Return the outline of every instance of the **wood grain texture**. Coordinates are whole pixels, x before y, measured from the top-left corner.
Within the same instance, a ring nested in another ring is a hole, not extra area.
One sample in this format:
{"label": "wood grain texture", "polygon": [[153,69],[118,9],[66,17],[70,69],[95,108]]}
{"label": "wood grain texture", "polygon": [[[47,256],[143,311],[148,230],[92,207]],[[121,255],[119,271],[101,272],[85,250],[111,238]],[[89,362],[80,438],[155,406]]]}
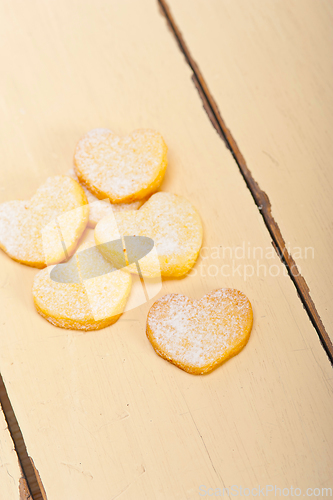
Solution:
{"label": "wood grain texture", "polygon": [[20,484],[22,477],[17,455],[13,444],[1,406],[0,407],[0,500],[28,500],[28,491],[24,496],[22,486],[21,488],[22,496],[20,493]]}
{"label": "wood grain texture", "polygon": [[169,0],[168,5],[206,81],[227,126],[236,140],[250,171],[270,200],[274,217],[280,228],[286,247],[305,281],[299,279],[298,289],[311,297],[307,306],[318,325],[324,339],[328,336],[321,324],[321,319],[328,332],[332,332],[333,318],[331,307],[333,300],[332,288],[333,266],[331,258],[333,209],[331,200],[333,183],[332,166],[333,141],[331,131],[333,120],[332,52],[333,36],[331,28],[333,17],[332,1],[327,0],[319,3],[314,0],[283,1],[243,0],[234,3],[228,0],[204,2],[200,0]]}
{"label": "wood grain texture", "polygon": [[[332,454],[332,369],[291,282],[275,252],[264,224],[231,156],[205,114],[189,70],[154,2],[148,1],[37,1],[29,2],[1,2],[0,30],[11,53],[0,44],[0,63],[8,70],[0,85],[3,119],[0,124],[1,170],[1,201],[29,197],[47,176],[66,172],[70,168],[75,144],[81,135],[94,126],[109,127],[122,135],[140,127],[153,127],[162,133],[169,147],[169,164],[163,189],[186,196],[197,206],[204,223],[204,251],[191,275],[181,280],[165,280],[160,296],[168,292],[183,293],[196,299],[216,287],[240,288],[250,298],[254,312],[254,328],[249,342],[243,352],[210,375],[199,377],[188,375],[157,356],[145,336],[145,322],[150,303],[126,313],[113,327],[86,334],[57,329],[35,313],[30,290],[36,271],[13,262],[4,253],[0,253],[0,330],[0,369],[28,449],[43,482],[48,500],[135,499],[199,499],[199,485],[216,488],[237,484],[252,488],[264,483],[299,487],[330,486]],[[243,266],[258,265],[263,267],[245,280]],[[263,257],[253,256],[252,247],[264,249]],[[235,251],[244,245],[245,255]]]}

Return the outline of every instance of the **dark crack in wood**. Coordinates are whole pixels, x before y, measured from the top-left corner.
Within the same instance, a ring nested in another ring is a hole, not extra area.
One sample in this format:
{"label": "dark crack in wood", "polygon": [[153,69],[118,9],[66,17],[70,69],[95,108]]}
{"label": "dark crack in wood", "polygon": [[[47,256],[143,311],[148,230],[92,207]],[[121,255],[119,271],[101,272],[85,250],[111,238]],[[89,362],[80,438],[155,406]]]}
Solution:
{"label": "dark crack in wood", "polygon": [[19,426],[14,412],[5,387],[1,374],[0,375],[0,403],[7,423],[8,429],[12,438],[22,472],[23,476],[20,481],[19,490],[22,499],[29,498],[29,496],[24,497],[23,495],[29,493],[31,500],[46,500],[46,496],[44,491],[44,497],[40,486],[41,482],[38,472],[32,464],[31,459],[28,455],[26,447],[21,430]]}
{"label": "dark crack in wood", "polygon": [[293,258],[288,251],[280,229],[272,214],[271,205],[269,198],[266,193],[262,190],[254,178],[234,138],[223,119],[216,103],[198,66],[192,56],[180,30],[177,25],[166,0],[157,0],[161,12],[165,18],[169,27],[175,38],[177,43],[193,73],[193,81],[202,100],[204,108],[212,124],[231,152],[236,162],[246,184],[262,216],[278,254],[286,269],[297,291],[299,297],[320,339],[321,343],[332,364],[333,362],[333,344],[323,324],[319,314],[311,297],[308,285],[299,271]]}

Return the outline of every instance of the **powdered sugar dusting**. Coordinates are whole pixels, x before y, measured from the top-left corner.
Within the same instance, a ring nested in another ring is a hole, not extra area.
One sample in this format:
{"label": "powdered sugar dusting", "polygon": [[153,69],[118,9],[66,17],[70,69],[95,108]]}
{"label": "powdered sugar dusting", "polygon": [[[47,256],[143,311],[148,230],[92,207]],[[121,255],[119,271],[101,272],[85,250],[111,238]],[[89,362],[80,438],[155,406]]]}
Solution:
{"label": "powdered sugar dusting", "polygon": [[125,137],[119,137],[110,130],[104,129],[94,129],[87,133],[78,143],[74,157],[75,170],[79,178],[100,198],[107,196],[111,202],[127,202],[141,199],[157,190],[162,181],[166,167],[166,161],[167,147],[161,135],[153,130],[137,130]]}
{"label": "powdered sugar dusting", "polygon": [[[94,228],[99,221],[104,217],[108,215],[112,212],[116,212],[130,210],[135,210],[139,209],[146,200],[146,199],[141,200],[130,203],[125,203],[111,204],[108,199],[100,200],[85,187],[84,185],[80,184],[84,190],[89,204],[89,226]],[[78,182],[79,180],[74,170],[75,169],[70,169],[66,174]]]}
{"label": "powdered sugar dusting", "polygon": [[[152,196],[137,212],[124,212],[115,214],[115,218],[119,232],[123,236],[130,235],[145,236],[150,238],[154,241],[158,256],[162,276],[181,276],[190,270],[197,258],[202,242],[202,229],[201,220],[196,210],[190,202],[182,197],[171,193],[159,192]],[[95,237],[98,244],[104,243],[112,239],[112,227],[113,220],[105,218],[96,226]],[[156,269],[155,260],[153,263],[153,254],[149,254],[139,262],[143,276],[152,277],[156,275],[151,269]],[[136,268],[133,264],[131,271],[136,272]]]}
{"label": "powdered sugar dusting", "polygon": [[[52,280],[50,276],[53,266],[42,270],[36,274],[33,285],[33,297],[38,312],[50,322],[55,325],[64,328],[91,330],[101,328],[113,323],[122,312],[131,288],[131,279],[130,275],[119,270],[106,261],[93,245],[90,252],[82,252],[94,244],[90,242],[81,246],[77,252],[67,263],[58,265],[58,275],[61,275],[62,282]],[[93,271],[97,278],[85,279],[86,276],[91,276]],[[71,283],[74,277],[75,281],[79,275],[79,283]],[[73,267],[77,269],[74,273]]]}
{"label": "powdered sugar dusting", "polygon": [[242,292],[230,289],[219,289],[208,294],[198,301],[193,301],[182,295],[172,294],[164,296],[153,305],[149,313],[147,321],[147,334],[157,352],[163,357],[176,364],[187,371],[197,371],[202,373],[225,359],[233,349],[236,349],[245,344],[252,325],[252,310],[250,302]]}
{"label": "powdered sugar dusting", "polygon": [[[10,257],[23,263],[37,267],[45,267],[45,262],[42,239],[42,229],[62,213],[73,210],[86,204],[87,200],[81,187],[71,179],[65,176],[56,176],[48,178],[31,199],[26,201],[10,201],[0,205],[0,247],[6,251]],[[72,247],[80,237],[88,219],[88,213],[85,209],[80,217],[75,220],[69,230],[72,235],[68,243]]]}

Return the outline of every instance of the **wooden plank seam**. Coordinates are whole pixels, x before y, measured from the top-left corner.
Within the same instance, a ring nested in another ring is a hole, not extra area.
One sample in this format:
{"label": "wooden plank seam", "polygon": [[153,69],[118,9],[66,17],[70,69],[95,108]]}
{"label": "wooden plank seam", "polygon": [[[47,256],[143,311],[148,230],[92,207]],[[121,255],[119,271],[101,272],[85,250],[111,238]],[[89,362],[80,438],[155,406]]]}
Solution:
{"label": "wooden plank seam", "polygon": [[297,291],[297,293],[318,335],[322,345],[328,357],[333,365],[333,344],[324,326],[314,303],[311,297],[309,288],[304,278],[299,271],[293,258],[288,251],[280,229],[272,214],[271,205],[268,195],[262,190],[254,178],[234,138],[223,119],[216,103],[200,70],[198,65],[192,56],[180,30],[176,23],[166,0],[157,0],[160,10],[173,34],[184,57],[193,72],[192,79],[203,102],[203,106],[208,116],[217,132],[222,139],[233,156],[239,168],[241,174],[262,216],[271,237],[273,245],[280,259],[285,266],[290,277]]}
{"label": "wooden plank seam", "polygon": [[28,455],[23,436],[15,415],[4,384],[1,374],[0,375],[0,402],[14,446],[22,472],[22,475],[20,487],[20,493],[22,500],[29,500],[30,498],[34,500],[47,500],[46,494],[37,470],[34,466],[33,460]]}

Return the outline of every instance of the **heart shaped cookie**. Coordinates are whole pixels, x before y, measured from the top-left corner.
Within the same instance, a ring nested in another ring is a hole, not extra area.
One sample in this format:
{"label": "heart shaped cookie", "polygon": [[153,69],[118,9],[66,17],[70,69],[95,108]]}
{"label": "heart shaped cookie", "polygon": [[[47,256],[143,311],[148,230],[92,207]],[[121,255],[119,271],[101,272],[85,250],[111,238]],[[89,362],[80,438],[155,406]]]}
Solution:
{"label": "heart shaped cookie", "polygon": [[124,310],[131,287],[131,275],[115,268],[114,266],[105,260],[97,249],[90,242],[81,246],[68,262],[49,267],[38,272],[35,277],[32,290],[35,306],[40,315],[54,325],[62,328],[89,331],[104,328],[116,322]]}
{"label": "heart shaped cookie", "polygon": [[[95,228],[96,224],[104,217],[109,214],[113,212],[128,210],[136,210],[142,206],[146,199],[144,199],[130,203],[126,203],[112,204],[107,200],[100,200],[94,195],[83,185],[82,185],[89,204],[89,216],[88,227]],[[66,174],[78,182],[79,182],[74,169],[70,169]]]}
{"label": "heart shaped cookie", "polygon": [[156,352],[162,357],[188,373],[197,374],[208,373],[225,361],[238,353],[246,344],[250,335],[253,319],[252,307],[248,299],[242,292],[232,289],[219,289],[209,293],[196,302],[183,295],[173,294],[166,295],[153,304],[148,314],[146,331],[147,336]]}
{"label": "heart shaped cookie", "polygon": [[[46,263],[59,262],[72,253],[87,224],[89,213],[86,196],[82,188],[78,183],[66,176],[49,177],[44,184],[39,187],[35,195],[29,201],[13,201],[2,203],[0,207],[0,247],[13,259],[23,264],[40,268],[45,267]],[[61,234],[57,217],[61,218]],[[66,241],[66,248],[63,247],[62,241]]]}
{"label": "heart shaped cookie", "polygon": [[94,129],[87,133],[78,143],[74,155],[74,168],[79,181],[83,184],[99,199],[109,199],[111,203],[130,203],[144,198],[155,192],[159,187],[163,179],[167,164],[167,147],[161,135],[157,132],[147,129],[137,130],[125,137],[120,137],[107,129]]}
{"label": "heart shaped cookie", "polygon": [[[101,250],[104,256],[116,265],[123,260],[123,256],[119,255],[115,249],[103,248],[103,244],[120,237],[131,236],[145,236],[152,239],[155,244],[153,250],[140,260],[140,267],[142,275],[150,278],[159,276],[178,277],[185,275],[193,266],[197,258],[202,242],[202,224],[199,216],[192,204],[183,197],[169,193],[160,192],[151,196],[149,200],[137,211],[120,212],[106,217],[99,222],[95,229],[95,240],[97,245],[101,245]],[[130,258],[126,269],[133,273],[137,273],[135,253],[135,249],[132,244]],[[137,254],[143,255],[138,241]],[[156,251],[158,256],[156,260]]]}

